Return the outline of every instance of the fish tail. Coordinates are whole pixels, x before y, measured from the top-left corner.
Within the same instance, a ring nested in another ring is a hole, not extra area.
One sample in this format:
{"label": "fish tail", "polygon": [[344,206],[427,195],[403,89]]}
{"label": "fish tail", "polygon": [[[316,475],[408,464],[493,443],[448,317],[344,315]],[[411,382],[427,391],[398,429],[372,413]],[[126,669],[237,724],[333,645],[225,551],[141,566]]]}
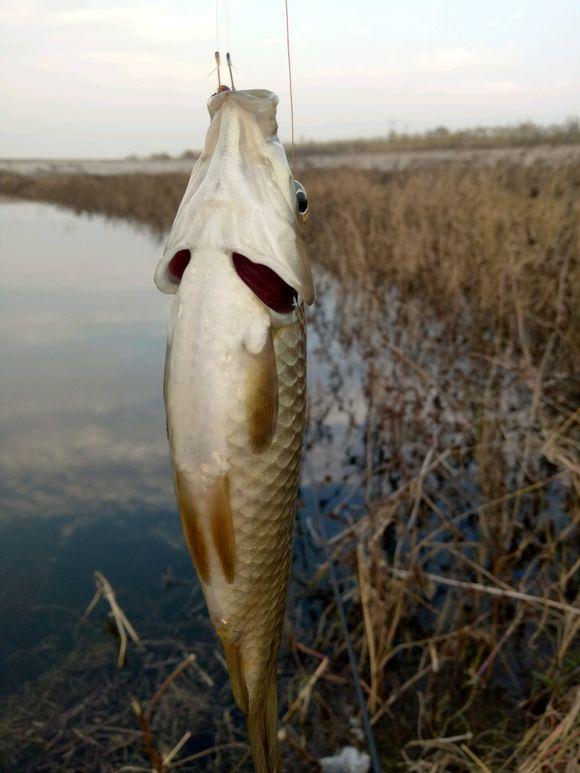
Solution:
{"label": "fish tail", "polygon": [[275,667],[261,689],[254,696],[248,688],[240,644],[231,640],[226,633],[217,628],[224,651],[232,689],[236,703],[240,709],[247,717],[248,736],[256,773],[279,773],[281,769],[277,740],[278,718],[277,695],[277,676]]}
{"label": "fish tail", "polygon": [[256,773],[280,773],[281,769],[277,737],[278,720],[277,701],[277,687],[276,672],[274,671],[260,699],[250,699],[249,703],[247,719],[248,734],[252,756]]}

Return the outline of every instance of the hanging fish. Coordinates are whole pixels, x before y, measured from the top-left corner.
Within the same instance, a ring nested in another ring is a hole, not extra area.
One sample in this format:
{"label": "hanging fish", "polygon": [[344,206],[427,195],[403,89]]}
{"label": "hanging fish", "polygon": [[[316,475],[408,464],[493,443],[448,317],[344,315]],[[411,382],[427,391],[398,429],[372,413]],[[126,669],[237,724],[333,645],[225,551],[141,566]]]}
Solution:
{"label": "hanging fish", "polygon": [[314,302],[314,290],[301,227],[309,206],[304,189],[292,176],[283,147],[277,137],[276,109],[279,98],[268,90],[224,90],[209,98],[210,124],[203,153],[195,165],[154,278],[159,290],[175,294],[168,337],[164,388],[168,432],[177,499],[185,537],[203,589],[213,624],[223,646],[235,701],[247,717],[249,740],[257,772],[278,771],[276,665],[280,643],[291,562],[292,538],[298,488],[306,406],[306,338],[304,305]]}

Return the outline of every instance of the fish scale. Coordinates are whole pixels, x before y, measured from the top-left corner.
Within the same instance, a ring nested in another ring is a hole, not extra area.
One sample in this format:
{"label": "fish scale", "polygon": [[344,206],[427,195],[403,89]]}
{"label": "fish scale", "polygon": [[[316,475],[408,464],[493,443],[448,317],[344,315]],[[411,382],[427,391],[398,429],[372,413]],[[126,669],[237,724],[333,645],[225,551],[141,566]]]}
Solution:
{"label": "fish scale", "polygon": [[274,337],[279,389],[279,409],[276,433],[269,448],[256,455],[248,445],[245,417],[241,403],[230,416],[234,429],[229,437],[230,495],[236,538],[237,574],[231,592],[233,604],[224,606],[224,616],[228,621],[228,628],[238,632],[244,655],[254,663],[262,663],[258,673],[249,671],[248,678],[260,682],[272,668],[276,660],[282,629],[291,558],[291,545],[297,494],[300,475],[300,463],[304,425],[306,392],[306,334],[302,310],[296,322],[278,329]]}

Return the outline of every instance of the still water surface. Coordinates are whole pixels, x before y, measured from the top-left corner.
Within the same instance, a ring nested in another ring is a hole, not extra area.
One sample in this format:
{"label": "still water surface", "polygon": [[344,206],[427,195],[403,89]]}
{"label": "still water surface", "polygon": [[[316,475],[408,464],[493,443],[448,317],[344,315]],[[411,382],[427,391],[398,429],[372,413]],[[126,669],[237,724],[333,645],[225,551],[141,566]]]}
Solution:
{"label": "still water surface", "polygon": [[0,258],[3,281],[0,297],[0,348],[2,352],[0,418],[0,569],[1,691],[4,696],[51,665],[60,649],[69,646],[71,631],[93,590],[92,570],[100,568],[124,594],[128,606],[139,598],[140,618],[144,598],[158,588],[160,571],[170,562],[187,565],[174,510],[165,434],[161,387],[168,299],[157,291],[151,279],[160,249],[151,237],[125,224],[79,216],[37,203],[1,203],[0,208]]}

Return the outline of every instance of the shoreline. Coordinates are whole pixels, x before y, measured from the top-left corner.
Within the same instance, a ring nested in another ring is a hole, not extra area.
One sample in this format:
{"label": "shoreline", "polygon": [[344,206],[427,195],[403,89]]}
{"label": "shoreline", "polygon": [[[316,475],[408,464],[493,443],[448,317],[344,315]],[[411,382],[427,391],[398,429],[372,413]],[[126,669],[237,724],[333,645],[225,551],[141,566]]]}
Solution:
{"label": "shoreline", "polygon": [[[298,153],[297,160],[300,169],[317,169],[346,167],[387,171],[460,162],[478,165],[488,165],[500,162],[515,162],[527,165],[540,161],[548,163],[560,163],[564,161],[580,161],[580,143],[572,144],[498,147],[494,148],[475,148],[372,151],[326,154],[322,153],[304,154]],[[54,174],[85,174],[101,176],[107,175],[189,173],[194,163],[192,158],[180,159],[171,158],[167,159],[0,159],[0,171],[38,177]]]}

